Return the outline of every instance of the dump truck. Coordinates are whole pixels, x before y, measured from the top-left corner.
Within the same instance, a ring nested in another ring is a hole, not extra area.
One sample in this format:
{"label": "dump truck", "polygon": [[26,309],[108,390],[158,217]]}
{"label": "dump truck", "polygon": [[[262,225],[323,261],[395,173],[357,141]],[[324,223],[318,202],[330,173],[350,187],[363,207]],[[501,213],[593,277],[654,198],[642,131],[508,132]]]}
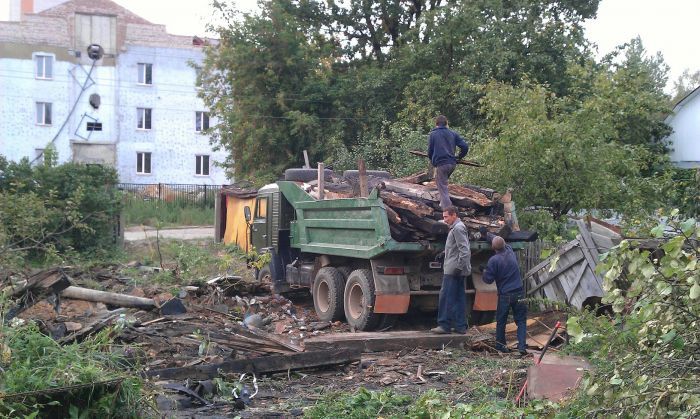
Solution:
{"label": "dump truck", "polygon": [[[256,273],[259,280],[270,282],[275,293],[286,293],[300,289],[310,289],[316,313],[321,321],[346,320],[353,329],[366,331],[386,328],[392,325],[398,316],[408,311],[410,306],[425,311],[436,310],[443,274],[439,257],[444,249],[445,237],[405,242],[393,238],[387,211],[391,211],[381,198],[379,188],[375,188],[365,197],[330,199],[318,199],[304,190],[304,183],[296,181],[278,181],[258,189],[253,208],[244,206],[245,219],[249,224],[250,241],[257,252],[270,252],[271,262]],[[490,315],[496,309],[497,297],[495,285],[483,283],[478,267],[486,262],[493,253],[490,244],[484,240],[470,240],[472,273],[466,281],[467,309],[473,323]],[[507,239],[514,249],[523,248],[526,243]],[[532,239],[534,235],[522,232],[516,236]]]}

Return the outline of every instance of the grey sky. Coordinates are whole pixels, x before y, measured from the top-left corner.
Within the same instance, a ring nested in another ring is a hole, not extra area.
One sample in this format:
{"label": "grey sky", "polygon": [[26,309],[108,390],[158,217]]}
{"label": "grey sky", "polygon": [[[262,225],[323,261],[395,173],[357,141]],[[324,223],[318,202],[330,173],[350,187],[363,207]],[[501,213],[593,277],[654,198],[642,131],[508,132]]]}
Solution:
{"label": "grey sky", "polygon": [[[615,46],[625,42],[638,35],[650,53],[661,52],[671,69],[669,77],[672,82],[687,68],[693,71],[700,70],[700,56],[696,43],[700,36],[700,26],[695,21],[700,14],[700,0],[601,0],[597,19],[591,21],[586,24],[588,38],[599,46],[599,54],[610,52]],[[192,35],[205,35],[205,23],[213,16],[209,0],[193,0],[178,2],[170,0],[113,0],[153,23],[165,24],[168,31],[175,34]],[[0,0],[0,20],[6,20],[9,8],[9,0]],[[253,11],[256,7],[256,0],[241,0],[236,2],[244,9]]]}

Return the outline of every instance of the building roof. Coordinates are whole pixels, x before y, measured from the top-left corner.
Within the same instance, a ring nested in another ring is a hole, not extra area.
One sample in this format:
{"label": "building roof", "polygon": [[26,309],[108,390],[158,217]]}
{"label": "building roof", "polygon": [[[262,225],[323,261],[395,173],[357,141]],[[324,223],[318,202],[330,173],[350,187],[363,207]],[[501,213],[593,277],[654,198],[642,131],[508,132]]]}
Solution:
{"label": "building roof", "polygon": [[46,16],[65,17],[77,13],[101,14],[106,15],[116,15],[121,20],[126,23],[149,24],[153,23],[137,15],[129,10],[110,0],[70,0],[40,12],[39,15]]}
{"label": "building roof", "polygon": [[700,86],[696,88],[681,99],[674,105],[673,112],[676,113],[679,108],[680,108],[690,101],[696,96],[700,93]]}

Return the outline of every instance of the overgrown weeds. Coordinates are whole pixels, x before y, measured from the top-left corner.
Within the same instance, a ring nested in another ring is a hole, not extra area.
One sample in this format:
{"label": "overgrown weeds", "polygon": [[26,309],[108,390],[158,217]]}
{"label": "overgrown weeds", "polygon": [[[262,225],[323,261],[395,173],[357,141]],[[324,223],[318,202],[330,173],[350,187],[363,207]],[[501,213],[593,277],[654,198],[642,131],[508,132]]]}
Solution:
{"label": "overgrown weeds", "polygon": [[0,334],[1,362],[3,373],[0,381],[0,415],[14,417],[23,415],[34,417],[141,417],[149,405],[143,394],[141,379],[126,373],[129,363],[125,357],[113,351],[110,335],[111,329],[105,330],[81,342],[63,346],[41,332],[34,322],[23,324],[17,320],[14,327],[2,327]]}
{"label": "overgrown weeds", "polygon": [[210,225],[214,225],[214,209],[210,207],[197,204],[187,204],[179,202],[149,201],[134,198],[126,201],[123,211],[125,222],[127,226],[135,226],[142,225],[154,227],[160,226],[164,228],[176,226],[187,226]]}

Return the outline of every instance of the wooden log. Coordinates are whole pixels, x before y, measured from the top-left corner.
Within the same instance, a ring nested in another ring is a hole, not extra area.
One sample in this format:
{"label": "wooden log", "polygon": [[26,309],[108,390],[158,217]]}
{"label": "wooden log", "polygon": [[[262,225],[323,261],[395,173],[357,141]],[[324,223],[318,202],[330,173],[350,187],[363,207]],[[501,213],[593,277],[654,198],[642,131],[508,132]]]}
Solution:
{"label": "wooden log", "polygon": [[432,180],[432,177],[427,170],[409,176],[397,179],[399,181],[407,183],[418,184]]}
{"label": "wooden log", "polygon": [[318,199],[320,200],[324,200],[325,198],[325,170],[324,163],[319,161],[318,166],[318,173],[317,177],[318,193]]}
{"label": "wooden log", "polygon": [[368,191],[367,176],[365,162],[363,159],[359,159],[358,164],[359,177],[360,197],[366,198],[368,195]]}
{"label": "wooden log", "polygon": [[237,360],[231,360],[216,364],[202,365],[146,371],[144,374],[148,377],[157,377],[161,380],[177,380],[190,378],[195,379],[207,379],[217,377],[220,372],[227,373],[246,373],[263,374],[336,365],[340,365],[360,361],[362,352],[346,349],[331,349],[285,355],[277,355]]}
{"label": "wooden log", "polygon": [[305,346],[307,350],[319,350],[331,348],[341,348],[359,353],[364,352],[377,352],[401,350],[408,348],[441,349],[445,346],[457,347],[463,343],[471,341],[472,336],[455,334],[438,335],[425,331],[399,331],[397,332],[367,332],[332,334],[323,335],[309,338],[305,340]]}
{"label": "wooden log", "polygon": [[[460,164],[475,167],[483,167],[485,166],[477,162],[468,160],[460,159],[462,160],[457,160],[457,163]],[[415,150],[411,150],[410,153],[417,156],[424,157],[428,158],[428,154],[426,152]]]}
{"label": "wooden log", "polygon": [[[490,207],[494,204],[492,200],[482,193],[469,188],[454,184],[449,184],[448,187],[450,198],[456,205],[461,206],[470,207],[475,205],[483,207]],[[437,188],[435,182],[428,182],[425,186]]]}
{"label": "wooden log", "polygon": [[385,208],[389,222],[393,224],[401,224],[402,219],[401,218],[398,213],[391,208],[388,204]]}
{"label": "wooden log", "polygon": [[117,306],[144,309],[151,309],[156,308],[156,302],[152,299],[139,297],[109,292],[101,291],[78,287],[70,286],[61,292],[62,296],[69,298],[80,300],[96,302],[100,302]]}
{"label": "wooden log", "polygon": [[449,233],[449,226],[446,224],[427,217],[420,217],[408,211],[404,210],[399,210],[401,215],[402,215],[407,219],[410,224],[427,233],[433,235],[445,235]]}
{"label": "wooden log", "polygon": [[431,207],[420,202],[412,200],[409,198],[404,197],[396,193],[387,191],[381,191],[380,196],[385,204],[394,208],[400,208],[409,211],[417,216],[424,217],[432,216],[434,211]]}
{"label": "wooden log", "polygon": [[415,184],[410,184],[398,181],[399,180],[384,179],[383,183],[386,190],[399,193],[412,198],[417,198],[435,202],[439,202],[439,194],[436,188],[433,187]]}

